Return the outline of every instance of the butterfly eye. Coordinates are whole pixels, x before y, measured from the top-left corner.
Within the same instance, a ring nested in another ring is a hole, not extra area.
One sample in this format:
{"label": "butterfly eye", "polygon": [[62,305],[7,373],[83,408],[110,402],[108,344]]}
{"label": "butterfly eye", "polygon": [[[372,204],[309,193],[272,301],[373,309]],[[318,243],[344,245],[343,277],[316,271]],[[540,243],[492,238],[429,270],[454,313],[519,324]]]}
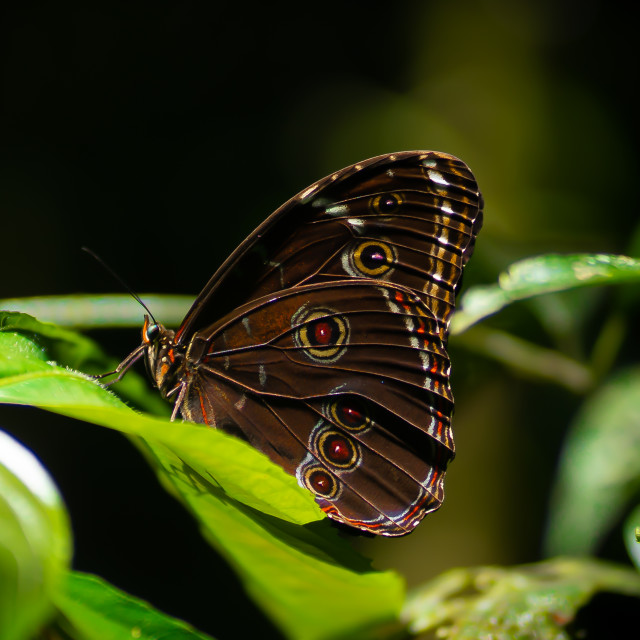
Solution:
{"label": "butterfly eye", "polygon": [[143,342],[146,344],[151,344],[159,335],[161,331],[160,325],[156,323],[150,324],[148,322],[146,319],[143,328]]}
{"label": "butterfly eye", "polygon": [[402,194],[392,192],[376,196],[370,201],[370,208],[374,213],[386,215],[396,213],[404,201]]}
{"label": "butterfly eye", "polygon": [[150,324],[146,329],[142,337],[145,342],[150,343],[154,341],[160,334],[160,324]]}

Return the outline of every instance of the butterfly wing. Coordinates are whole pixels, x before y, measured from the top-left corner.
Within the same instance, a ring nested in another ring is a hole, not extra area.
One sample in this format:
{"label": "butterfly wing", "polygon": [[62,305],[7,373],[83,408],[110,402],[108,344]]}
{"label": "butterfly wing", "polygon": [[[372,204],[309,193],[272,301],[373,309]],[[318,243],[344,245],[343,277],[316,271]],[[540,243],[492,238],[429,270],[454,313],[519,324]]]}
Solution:
{"label": "butterfly wing", "polygon": [[383,535],[405,535],[442,502],[444,472],[455,450],[450,425],[453,408],[446,349],[447,329],[462,271],[471,253],[482,218],[482,201],[474,179],[465,164],[449,155],[431,152],[409,152],[374,158],[337,172],[304,190],[268,218],[214,274],[176,334],[176,344],[187,344],[186,358],[195,374],[184,380],[179,406],[184,419],[224,429],[248,440],[309,488],[328,515],[351,526]]}

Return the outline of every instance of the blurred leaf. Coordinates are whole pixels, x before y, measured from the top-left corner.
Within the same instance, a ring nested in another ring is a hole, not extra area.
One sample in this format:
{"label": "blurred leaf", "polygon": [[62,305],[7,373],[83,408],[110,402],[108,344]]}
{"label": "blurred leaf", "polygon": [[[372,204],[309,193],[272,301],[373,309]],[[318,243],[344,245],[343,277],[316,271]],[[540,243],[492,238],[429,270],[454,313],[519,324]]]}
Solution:
{"label": "blurred leaf", "polygon": [[403,616],[412,632],[436,631],[437,636],[454,640],[476,640],[480,638],[534,638],[538,640],[567,640],[571,637],[566,628],[575,618],[578,612],[599,590],[636,597],[640,608],[640,575],[629,569],[594,560],[560,558],[551,561],[507,569],[495,567],[481,567],[473,569],[457,569],[447,572],[410,594]]}
{"label": "blurred leaf", "polygon": [[34,455],[4,432],[0,430],[0,637],[4,640],[20,640],[31,637],[53,613],[52,594],[59,588],[70,562],[71,550],[71,533],[65,508],[51,479]]}
{"label": "blurred leaf", "polygon": [[119,430],[126,434],[145,439],[139,443],[156,469],[164,486],[185,503],[199,521],[208,540],[226,556],[242,578],[247,589],[290,637],[301,638],[328,637],[347,630],[354,634],[361,629],[394,622],[401,606],[404,590],[402,580],[391,572],[374,572],[366,560],[354,552],[329,524],[309,492],[299,487],[295,479],[246,443],[221,432],[189,423],[175,423],[135,413],[93,379],[45,360],[36,345],[19,333],[0,331],[0,375],[8,376],[0,381],[0,401],[32,405]]}
{"label": "blurred leaf", "polygon": [[623,535],[626,548],[631,559],[640,572],[640,505],[638,505],[626,519],[623,529]]}
{"label": "blurred leaf", "polygon": [[[79,329],[90,328],[141,327],[145,310],[132,296],[123,294],[106,294],[97,296],[92,295],[44,296],[28,298],[0,299],[0,309],[25,313],[37,317],[42,321],[55,323],[66,327]],[[179,325],[196,296],[173,295],[141,294],[140,297],[158,321],[169,327]]]}
{"label": "blurred leaf", "polygon": [[640,488],[640,369],[636,368],[622,373],[602,387],[586,402],[569,431],[562,455],[555,487],[553,492],[545,547],[547,555],[564,554],[586,554],[594,552],[600,542],[611,526],[622,514],[629,501]]}
{"label": "blurred leaf", "polygon": [[452,324],[452,333],[461,333],[477,322],[497,312],[512,302],[551,292],[566,290],[589,285],[608,284],[619,284],[627,282],[640,282],[640,261],[625,256],[590,254],[558,255],[551,254],[515,262],[507,271],[500,274],[497,285],[478,286],[468,290],[461,300],[461,309],[455,314]]}
{"label": "blurred leaf", "polygon": [[126,638],[141,640],[208,640],[210,636],[196,630],[188,624],[160,612],[147,603],[123,592],[96,576],[77,572],[69,572],[63,589],[58,590],[55,602],[63,617],[58,624],[62,630],[72,637],[77,637],[79,632],[84,640],[119,640]]}
{"label": "blurred leaf", "polygon": [[594,385],[594,376],[587,366],[554,350],[544,348],[503,331],[487,328],[483,326],[474,326],[456,339],[456,345],[464,345],[467,349],[504,364],[519,372],[538,379],[561,385],[576,393],[584,393]]}

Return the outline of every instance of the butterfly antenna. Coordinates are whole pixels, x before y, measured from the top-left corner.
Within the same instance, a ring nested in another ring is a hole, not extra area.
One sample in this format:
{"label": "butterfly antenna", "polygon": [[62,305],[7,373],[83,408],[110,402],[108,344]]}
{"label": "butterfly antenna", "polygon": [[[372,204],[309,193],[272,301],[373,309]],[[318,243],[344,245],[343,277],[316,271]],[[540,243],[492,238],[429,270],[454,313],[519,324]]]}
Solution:
{"label": "butterfly antenna", "polygon": [[93,251],[87,247],[81,247],[82,250],[91,256],[127,291],[146,311],[155,325],[157,322],[153,314],[148,307],[140,297],[106,262]]}

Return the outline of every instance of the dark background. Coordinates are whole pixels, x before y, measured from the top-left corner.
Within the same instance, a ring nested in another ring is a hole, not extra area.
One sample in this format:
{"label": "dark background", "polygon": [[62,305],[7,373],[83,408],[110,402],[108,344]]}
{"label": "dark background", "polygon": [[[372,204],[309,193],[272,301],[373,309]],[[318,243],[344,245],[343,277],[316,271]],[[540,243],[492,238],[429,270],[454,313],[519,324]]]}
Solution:
{"label": "dark background", "polygon": [[[473,169],[486,199],[485,225],[465,277],[466,284],[492,281],[514,259],[539,253],[581,251],[630,253],[637,242],[638,123],[636,25],[600,2],[553,2],[486,0],[481,2],[303,3],[290,10],[273,4],[166,2],[24,2],[1,13],[2,111],[0,115],[0,219],[2,226],[0,297],[121,291],[108,274],[79,249],[86,244],[111,264],[137,292],[197,293],[222,260],[268,213],[305,186],[334,170],[373,155],[408,149],[437,149],[462,157]],[[90,571],[221,638],[277,634],[245,598],[232,572],[200,539],[194,524],[161,490],[135,450],[117,434],[34,410],[3,406],[0,424],[36,451],[57,482],[71,512],[76,541],[75,568]],[[409,538],[361,543],[379,567],[396,567],[414,585],[454,565],[528,562],[538,559],[548,491],[563,431],[582,399],[552,385],[537,383],[457,347],[452,339],[458,456],[449,473],[446,505]],[[545,340],[543,327],[520,307],[501,315],[493,322],[530,340]],[[139,340],[139,332],[93,333],[115,357],[124,357]],[[637,355],[637,343],[624,350],[628,361]],[[585,348],[597,327],[585,327]],[[607,305],[606,293],[593,304]]]}

